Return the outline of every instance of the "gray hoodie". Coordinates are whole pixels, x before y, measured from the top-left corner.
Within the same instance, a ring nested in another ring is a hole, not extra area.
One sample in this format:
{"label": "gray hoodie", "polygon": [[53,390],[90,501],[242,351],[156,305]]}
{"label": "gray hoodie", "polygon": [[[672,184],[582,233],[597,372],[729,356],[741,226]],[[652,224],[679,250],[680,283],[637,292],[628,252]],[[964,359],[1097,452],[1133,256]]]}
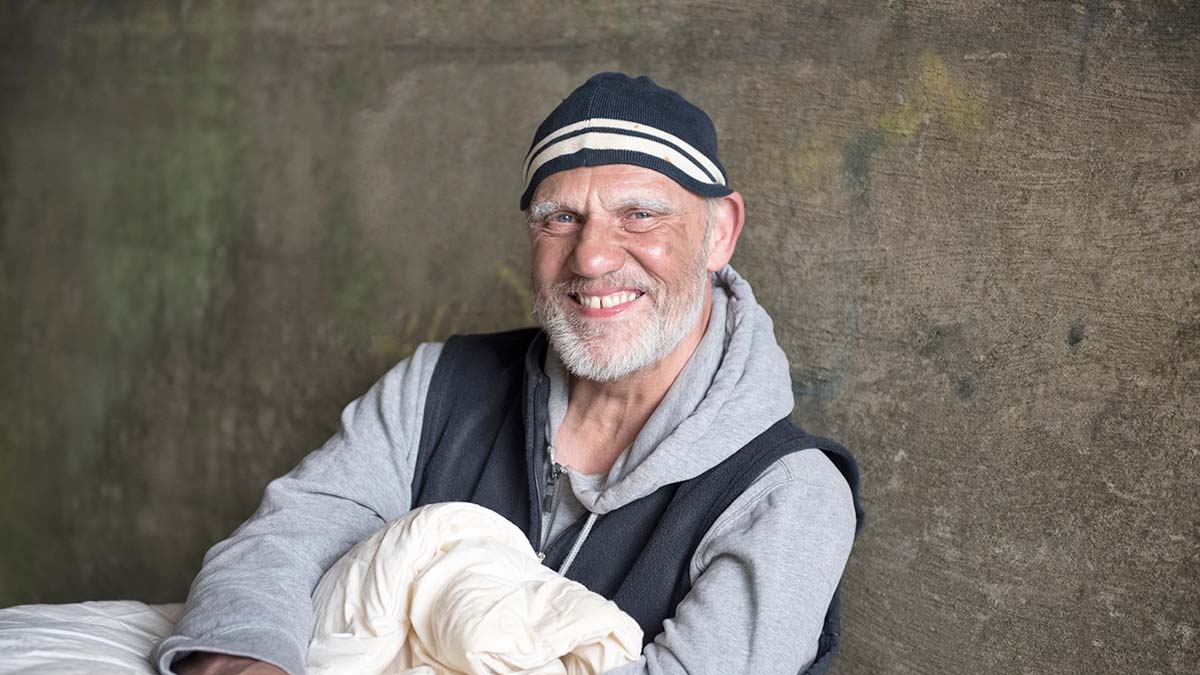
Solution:
{"label": "gray hoodie", "polygon": [[[161,673],[170,673],[169,664],[190,651],[209,651],[248,656],[271,662],[296,675],[301,674],[313,618],[309,596],[324,570],[355,543],[409,509],[411,479],[419,441],[425,394],[442,345],[424,344],[342,412],[342,430],[288,474],[270,484],[258,511],[229,538],[209,550],[174,635],[160,643],[150,657]],[[820,450],[812,449],[791,454],[772,465],[720,516],[698,546],[690,570],[693,587],[638,661],[612,673],[795,675],[812,662],[826,609],[849,554],[856,521],[846,481]],[[606,475],[588,476],[573,472],[548,528],[551,541],[580,516],[608,513],[663,486],[695,477],[725,459],[790,411],[793,403],[786,357],[774,339],[771,320],[755,300],[748,283],[728,265],[714,276],[713,311],[704,338],[654,414]],[[566,410],[568,377],[552,353],[545,366],[551,381],[549,437],[552,441]]]}

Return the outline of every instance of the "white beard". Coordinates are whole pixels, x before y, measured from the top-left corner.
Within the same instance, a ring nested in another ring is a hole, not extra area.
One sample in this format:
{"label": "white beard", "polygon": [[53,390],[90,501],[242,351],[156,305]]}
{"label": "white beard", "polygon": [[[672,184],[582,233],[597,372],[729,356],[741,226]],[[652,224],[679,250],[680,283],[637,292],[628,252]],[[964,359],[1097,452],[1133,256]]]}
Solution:
{"label": "white beard", "polygon": [[534,288],[535,312],[554,349],[564,366],[573,376],[597,382],[613,382],[624,378],[658,362],[672,352],[696,325],[703,311],[710,276],[706,268],[707,249],[699,258],[694,272],[678,290],[665,288],[643,274],[618,273],[603,280],[613,285],[637,289],[646,294],[639,298],[653,303],[649,314],[637,320],[639,325],[607,325],[603,322],[584,319],[564,308],[570,294],[592,282],[581,279],[555,284],[548,290]]}

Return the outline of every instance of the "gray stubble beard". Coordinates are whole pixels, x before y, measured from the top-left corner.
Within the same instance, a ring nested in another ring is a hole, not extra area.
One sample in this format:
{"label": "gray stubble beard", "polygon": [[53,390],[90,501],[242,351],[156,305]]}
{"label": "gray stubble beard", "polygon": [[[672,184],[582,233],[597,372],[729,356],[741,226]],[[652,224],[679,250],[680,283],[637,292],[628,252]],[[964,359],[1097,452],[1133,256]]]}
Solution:
{"label": "gray stubble beard", "polygon": [[657,304],[663,296],[662,289],[643,275],[632,278],[627,274],[613,275],[618,285],[640,288],[656,305],[644,328],[632,339],[629,348],[610,354],[607,360],[595,358],[588,349],[589,342],[606,338],[607,331],[595,330],[585,322],[573,322],[559,300],[566,297],[585,282],[580,279],[555,284],[548,292],[535,287],[533,293],[535,313],[553,348],[566,369],[575,377],[605,383],[620,380],[657,363],[675,349],[695,326],[704,308],[706,284],[711,283],[706,263],[710,247],[706,232],[705,243],[695,263],[695,273],[687,280],[691,297],[681,310],[662,315],[663,311]]}

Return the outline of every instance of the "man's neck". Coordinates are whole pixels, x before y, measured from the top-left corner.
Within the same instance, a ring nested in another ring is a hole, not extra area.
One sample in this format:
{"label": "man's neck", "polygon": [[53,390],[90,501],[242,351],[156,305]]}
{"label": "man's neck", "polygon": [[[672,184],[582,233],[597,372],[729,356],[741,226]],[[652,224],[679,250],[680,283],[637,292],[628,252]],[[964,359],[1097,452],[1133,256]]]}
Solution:
{"label": "man's neck", "polygon": [[668,392],[704,336],[712,310],[710,297],[696,325],[667,356],[651,366],[614,382],[598,382],[570,376],[567,412],[555,438],[556,462],[592,475],[607,472],[621,452],[632,443]]}

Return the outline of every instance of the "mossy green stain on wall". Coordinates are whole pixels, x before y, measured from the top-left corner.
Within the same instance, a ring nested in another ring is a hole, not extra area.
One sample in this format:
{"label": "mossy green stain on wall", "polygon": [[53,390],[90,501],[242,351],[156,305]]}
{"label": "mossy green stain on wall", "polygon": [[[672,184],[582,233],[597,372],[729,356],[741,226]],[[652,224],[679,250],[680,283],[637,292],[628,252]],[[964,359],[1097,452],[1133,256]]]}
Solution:
{"label": "mossy green stain on wall", "polygon": [[[96,352],[106,357],[88,364],[107,372],[96,372],[86,380],[111,383],[102,396],[118,395],[123,374],[138,366],[138,356],[153,339],[201,327],[216,277],[223,269],[223,248],[227,240],[248,224],[244,222],[245,181],[239,158],[244,145],[236,116],[223,114],[224,99],[200,88],[199,96],[188,97],[188,116],[172,123],[181,128],[164,130],[154,145],[120,147],[100,164],[100,173],[77,178],[98,202],[86,226],[91,245],[83,264],[82,283],[87,290],[87,308],[95,323],[87,332],[97,340]],[[91,427],[102,423],[106,406],[98,400],[89,407],[93,412]],[[73,451],[87,452],[83,446]]]}
{"label": "mossy green stain on wall", "polygon": [[[24,294],[4,296],[5,312],[21,328],[20,349],[7,348],[0,358],[0,372],[14,384],[3,388],[1,407],[19,423],[0,448],[2,528],[0,603],[54,598],[37,591],[58,562],[103,545],[96,537],[136,547],[136,528],[125,527],[97,533],[83,526],[96,505],[133,499],[105,468],[126,451],[116,417],[162,341],[202,332],[226,267],[225,250],[245,229],[249,185],[242,156],[250,141],[241,100],[229,85],[239,46],[236,32],[217,32],[211,39],[179,33],[158,18],[146,25],[135,19],[122,24],[103,20],[77,27],[73,40],[49,42],[55,55],[46,74],[58,87],[23,87],[8,106],[8,124],[20,124],[26,133],[9,139],[6,160],[25,169],[5,173],[3,219],[6,242],[3,267],[27,283]],[[79,559],[79,577],[104,561]],[[25,75],[31,82],[42,73],[33,70]]]}
{"label": "mossy green stain on wall", "polygon": [[350,187],[342,176],[331,176],[327,189],[331,192],[321,216],[325,224],[325,238],[322,251],[324,277],[328,291],[328,307],[339,326],[355,344],[359,344],[369,338],[373,323],[377,320],[379,306],[388,292],[384,284],[384,273],[386,262],[378,249],[372,247],[357,226]]}
{"label": "mossy green stain on wall", "polygon": [[23,456],[17,452],[18,436],[6,428],[0,431],[0,559],[4,573],[0,575],[0,607],[27,602],[34,582],[33,555],[34,547],[39,538],[38,527],[45,521],[41,514],[41,506],[35,496],[30,490],[32,467],[20,460]]}

